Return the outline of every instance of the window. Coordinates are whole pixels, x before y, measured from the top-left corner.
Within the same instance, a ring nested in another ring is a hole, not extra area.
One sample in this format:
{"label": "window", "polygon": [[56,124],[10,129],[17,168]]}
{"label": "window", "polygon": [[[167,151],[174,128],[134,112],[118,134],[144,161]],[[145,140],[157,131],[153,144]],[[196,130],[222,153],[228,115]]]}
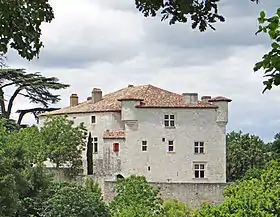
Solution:
{"label": "window", "polygon": [[119,152],[119,143],[113,143],[113,151],[115,152]]}
{"label": "window", "polygon": [[162,142],[165,142],[165,138],[162,138]]}
{"label": "window", "polygon": [[94,151],[93,149],[94,153],[98,153],[98,138],[96,137],[94,137]]}
{"label": "window", "polygon": [[164,123],[165,127],[175,127],[175,116],[173,115],[164,115]]}
{"label": "window", "polygon": [[91,122],[92,124],[96,123],[96,116],[91,116]]}
{"label": "window", "polygon": [[194,142],[194,153],[197,154],[203,154],[204,152],[204,142]]}
{"label": "window", "polygon": [[194,174],[195,178],[205,178],[205,164],[203,163],[195,163],[194,166]]}
{"label": "window", "polygon": [[151,169],[149,165],[148,167],[148,171],[152,170]]}
{"label": "window", "polygon": [[169,140],[168,143],[168,150],[169,152],[173,152],[174,150],[174,141],[173,140]]}
{"label": "window", "polygon": [[142,151],[147,151],[147,141],[142,141]]}

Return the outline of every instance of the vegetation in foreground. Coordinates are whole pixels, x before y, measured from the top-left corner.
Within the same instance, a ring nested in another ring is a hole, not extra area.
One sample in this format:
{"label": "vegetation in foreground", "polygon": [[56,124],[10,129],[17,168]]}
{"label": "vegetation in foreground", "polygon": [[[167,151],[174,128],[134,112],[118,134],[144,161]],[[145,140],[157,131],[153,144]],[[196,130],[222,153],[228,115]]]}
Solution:
{"label": "vegetation in foreground", "polygon": [[[64,116],[58,118],[49,118],[40,130],[34,126],[25,128],[18,131],[7,131],[4,124],[5,119],[1,119],[0,124],[0,217],[37,216],[81,216],[90,217],[101,216],[124,217],[128,216],[143,217],[186,217],[253,216],[275,217],[280,215],[280,176],[279,147],[280,139],[279,134],[275,134],[275,140],[271,143],[265,144],[259,137],[239,132],[232,132],[227,135],[227,167],[228,175],[227,179],[234,184],[226,188],[225,195],[225,201],[219,205],[203,204],[199,208],[191,209],[184,203],[174,200],[163,201],[159,196],[159,190],[149,185],[144,177],[138,176],[132,176],[125,179],[119,179],[116,186],[117,196],[107,205],[103,200],[99,186],[90,179],[83,185],[56,181],[44,166],[43,162],[48,159],[55,164],[58,169],[67,164],[69,168],[64,172],[73,179],[78,175],[81,163],[81,151],[84,147],[86,135],[86,131],[82,125],[76,126]],[[60,135],[55,134],[59,131]]]}

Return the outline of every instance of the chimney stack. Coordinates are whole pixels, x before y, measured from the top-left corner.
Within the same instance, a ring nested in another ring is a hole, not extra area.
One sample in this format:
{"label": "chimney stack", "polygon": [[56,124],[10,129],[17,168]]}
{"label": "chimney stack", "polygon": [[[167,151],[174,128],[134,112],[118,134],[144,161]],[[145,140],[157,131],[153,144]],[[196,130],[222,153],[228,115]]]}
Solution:
{"label": "chimney stack", "polygon": [[78,105],[78,95],[76,94],[71,94],[70,99],[70,107],[73,107]]}
{"label": "chimney stack", "polygon": [[198,102],[198,93],[183,93],[182,96],[182,100],[183,104],[194,104]]}
{"label": "chimney stack", "polygon": [[207,101],[211,99],[211,96],[202,96],[201,99],[203,101]]}
{"label": "chimney stack", "polygon": [[102,100],[102,90],[98,88],[93,88],[92,95],[92,102],[95,103],[96,103]]}

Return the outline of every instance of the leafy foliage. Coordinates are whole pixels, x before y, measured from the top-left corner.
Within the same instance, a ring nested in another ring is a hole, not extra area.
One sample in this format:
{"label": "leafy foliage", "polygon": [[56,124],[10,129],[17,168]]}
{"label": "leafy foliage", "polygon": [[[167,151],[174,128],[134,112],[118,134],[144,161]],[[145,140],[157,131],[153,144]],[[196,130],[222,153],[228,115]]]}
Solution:
{"label": "leafy foliage", "polygon": [[2,0],[0,3],[0,12],[1,16],[0,23],[0,52],[3,56],[3,54],[7,53],[9,47],[10,47],[18,51],[18,54],[22,57],[30,60],[37,56],[38,56],[39,52],[43,45],[42,41],[40,40],[41,36],[41,24],[44,22],[50,22],[53,20],[54,16],[52,8],[49,4],[48,0],[34,0],[30,1],[24,0],[19,1],[17,0]]}
{"label": "leafy foliage", "polygon": [[11,133],[7,141],[8,145],[12,145],[13,143],[20,144],[21,146],[25,151],[25,157],[32,165],[36,164],[41,166],[46,159],[46,146],[43,140],[43,138],[39,130],[36,126],[30,126],[32,127],[23,128],[16,132]]}
{"label": "leafy foliage", "polygon": [[168,200],[164,202],[163,206],[164,216],[167,217],[191,217],[192,213],[192,211],[186,204],[176,200]]}
{"label": "leafy foliage", "polygon": [[117,194],[113,200],[110,204],[111,213],[113,217],[124,217],[128,216],[133,217],[148,217],[152,216],[157,217],[163,216],[162,204],[162,200],[158,196],[159,190],[154,188],[147,183],[145,177],[141,176],[135,176],[133,175],[125,179],[119,179],[116,188]]}
{"label": "leafy foliage", "polygon": [[245,175],[246,171],[253,168],[261,168],[270,160],[270,156],[268,152],[268,148],[264,142],[258,137],[254,135],[244,134],[240,131],[241,132],[235,132],[233,131],[227,135],[227,145],[226,149],[227,153],[227,179],[229,182],[234,181],[241,178]]}
{"label": "leafy foliage", "polygon": [[[13,104],[17,96],[21,95],[29,99],[29,103],[34,103],[42,105],[44,107],[48,107],[50,103],[56,103],[60,100],[59,95],[54,94],[50,91],[60,90],[68,87],[69,85],[64,84],[60,83],[58,79],[54,77],[43,77],[39,72],[33,73],[28,73],[23,69],[0,69],[0,105],[2,117],[9,119],[12,111]],[[6,106],[6,100],[4,96],[6,88],[10,88],[14,86],[14,91],[8,101]]]}
{"label": "leafy foliage", "polygon": [[179,1],[171,0],[163,1],[165,0],[136,0],[135,2],[137,7],[139,11],[143,13],[145,17],[152,16],[156,16],[159,10],[162,15],[162,20],[166,20],[170,18],[169,23],[170,25],[179,22],[186,23],[188,20],[188,16],[192,21],[192,27],[193,29],[197,28],[201,31],[205,31],[207,27],[215,29],[212,24],[218,21],[225,22],[225,18],[218,13],[218,4],[219,0],[198,1],[196,0],[183,0]]}
{"label": "leafy foliage", "polygon": [[278,133],[274,136],[274,140],[271,145],[271,150],[278,155],[279,158],[280,156],[280,133]]}
{"label": "leafy foliage", "polygon": [[272,161],[266,170],[264,170],[262,174],[260,179],[256,179],[246,180],[239,182],[235,185],[230,186],[226,189],[225,194],[226,200],[221,204],[215,207],[210,205],[204,205],[201,209],[197,210],[194,216],[197,217],[223,217],[225,216],[230,217],[255,216],[270,217],[279,216],[280,212],[280,203],[279,199],[280,193],[280,162]]}
{"label": "leafy foliage", "polygon": [[266,15],[264,11],[260,11],[260,16],[258,19],[259,24],[259,29],[256,34],[263,32],[264,33],[268,34],[270,38],[272,41],[271,47],[272,49],[262,57],[262,61],[259,62],[255,64],[254,71],[257,71],[261,69],[265,70],[265,74],[264,77],[269,79],[263,82],[265,86],[264,93],[267,89],[268,90],[272,89],[273,85],[277,86],[280,85],[280,8],[278,8],[276,15],[271,17],[266,17]]}
{"label": "leafy foliage", "polygon": [[91,217],[105,217],[109,216],[108,214],[108,210],[104,202],[100,199],[100,195],[99,191],[97,192],[91,190],[85,187],[73,184],[64,183],[63,185],[58,185],[55,189],[54,187],[50,198],[45,201],[44,206],[44,210],[41,216],[67,216],[72,217],[76,216]]}
{"label": "leafy foliage", "polygon": [[70,176],[76,176],[79,172],[81,168],[82,164],[82,151],[85,147],[86,129],[82,123],[78,126],[74,126],[74,122],[66,118],[68,117],[58,116],[60,117],[48,117],[44,123],[43,128],[42,126],[41,131],[46,147],[46,154],[48,158],[53,163],[55,163],[57,168],[67,168],[68,174]]}
{"label": "leafy foliage", "polygon": [[[31,213],[38,208],[40,203],[35,203],[38,201],[38,197],[46,187],[50,180],[49,176],[45,173],[43,168],[39,166],[37,167],[32,167],[32,163],[35,159],[39,159],[39,157],[35,156],[37,152],[28,145],[28,138],[31,138],[26,134],[29,132],[34,132],[34,129],[24,132],[7,133],[2,121],[0,123],[0,198],[0,210],[1,216],[27,216],[26,213]],[[16,137],[17,133],[22,140],[14,140]],[[35,145],[36,137],[34,141],[29,141],[31,145]]]}

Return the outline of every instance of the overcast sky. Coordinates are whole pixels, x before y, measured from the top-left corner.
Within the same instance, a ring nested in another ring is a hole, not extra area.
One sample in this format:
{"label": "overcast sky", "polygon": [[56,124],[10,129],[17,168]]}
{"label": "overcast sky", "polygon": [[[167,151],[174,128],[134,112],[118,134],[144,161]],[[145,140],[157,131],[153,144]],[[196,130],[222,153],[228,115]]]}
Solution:
{"label": "overcast sky", "polygon": [[[249,0],[222,0],[220,11],[227,19],[225,23],[214,25],[218,28],[215,32],[209,29],[205,34],[192,30],[189,24],[178,24],[171,26],[166,22],[160,22],[159,18],[145,18],[134,8],[134,0],[51,0],[55,15],[55,19],[52,23],[44,25],[42,38],[45,46],[40,55],[40,59],[29,62],[20,59],[15,52],[10,52],[8,56],[8,66],[16,68],[25,68],[30,72],[39,71],[46,76],[56,76],[63,82],[71,85],[71,87],[61,92],[61,102],[54,106],[59,107],[69,106],[69,95],[74,92],[78,94],[81,102],[91,95],[92,87],[99,87],[106,93],[125,87],[129,84],[151,84],[177,93],[190,92],[197,92],[201,95],[223,95],[232,99],[229,109],[229,118],[228,131],[235,130],[240,130],[258,135],[267,141],[272,139],[274,134],[280,131],[280,87],[263,94],[262,72],[254,73],[252,69],[255,63],[269,50],[270,42],[265,35],[254,36],[258,26],[257,19],[260,10],[265,9],[269,14],[273,14],[280,5],[279,0],[264,0],[258,5],[254,4]],[[17,99],[15,104],[14,111],[20,108],[29,108],[33,106],[22,99]],[[26,124],[34,121],[31,115],[23,119]]]}

